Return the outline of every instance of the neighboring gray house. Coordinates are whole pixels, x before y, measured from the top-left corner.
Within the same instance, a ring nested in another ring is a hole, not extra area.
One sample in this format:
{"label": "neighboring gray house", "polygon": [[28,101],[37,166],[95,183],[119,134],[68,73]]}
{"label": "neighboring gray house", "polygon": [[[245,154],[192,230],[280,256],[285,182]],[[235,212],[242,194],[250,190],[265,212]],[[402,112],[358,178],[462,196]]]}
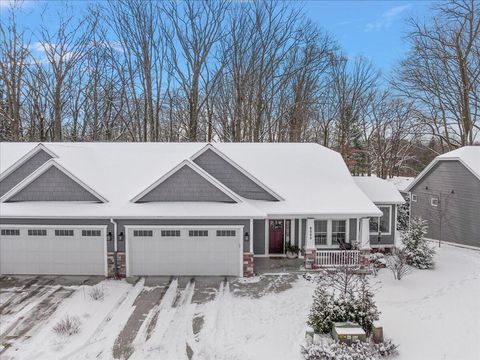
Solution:
{"label": "neighboring gray house", "polygon": [[428,231],[427,236],[432,239],[469,246],[480,247],[480,146],[466,146],[436,157],[418,176],[407,189],[410,193],[411,199],[411,216],[425,219],[428,223]]}
{"label": "neighboring gray house", "polygon": [[[0,273],[9,274],[158,275],[223,275],[248,276],[253,273],[254,257],[283,257],[287,243],[298,245],[303,251],[306,266],[323,266],[338,258],[339,248],[350,248],[349,243],[368,250],[370,239],[377,245],[376,238],[370,236],[369,219],[381,217],[386,211],[380,210],[358,186],[350,174],[340,154],[316,144],[192,143],[0,143]],[[381,236],[386,245],[395,243],[390,233]],[[353,250],[347,261],[358,261],[358,250]],[[395,209],[392,204],[390,217],[393,226]]]}
{"label": "neighboring gray house", "polygon": [[404,204],[405,200],[394,184],[386,180],[373,176],[361,176],[353,178],[360,188],[375,204],[382,212],[382,217],[371,217],[369,222],[370,236],[370,247],[382,249],[391,248],[396,247],[398,238],[397,230],[397,216],[398,206]]}

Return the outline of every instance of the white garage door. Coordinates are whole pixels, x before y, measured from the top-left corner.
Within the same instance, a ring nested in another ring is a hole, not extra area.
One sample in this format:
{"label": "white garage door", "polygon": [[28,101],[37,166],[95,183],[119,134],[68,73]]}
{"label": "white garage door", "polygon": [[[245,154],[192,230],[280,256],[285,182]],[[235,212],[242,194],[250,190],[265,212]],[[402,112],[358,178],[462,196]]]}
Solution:
{"label": "white garage door", "polygon": [[189,228],[157,227],[127,228],[127,272],[128,276],[139,275],[218,275],[241,276],[242,254],[242,227],[233,228],[193,227]]}
{"label": "white garage door", "polygon": [[104,227],[84,227],[80,228],[64,227],[56,227],[26,226],[18,227],[5,225],[1,227],[0,246],[0,274],[7,274],[82,275],[106,275],[106,243]]}

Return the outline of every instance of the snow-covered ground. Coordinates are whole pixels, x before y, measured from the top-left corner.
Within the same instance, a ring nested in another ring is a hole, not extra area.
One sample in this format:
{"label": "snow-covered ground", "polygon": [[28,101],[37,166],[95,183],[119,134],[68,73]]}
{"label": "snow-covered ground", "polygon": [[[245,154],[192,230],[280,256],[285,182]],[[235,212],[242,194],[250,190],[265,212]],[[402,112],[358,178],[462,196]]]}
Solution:
{"label": "snow-covered ground", "polygon": [[[305,324],[315,285],[301,277],[284,275],[273,277],[243,281],[219,282],[213,299],[199,302],[193,300],[201,285],[192,281],[182,288],[177,280],[171,282],[157,305],[144,314],[144,321],[133,341],[130,359],[163,359],[167,360],[200,359],[227,359],[231,360],[268,359],[290,360],[301,359],[299,350],[304,338]],[[378,281],[377,303],[382,313],[381,320],[385,335],[399,345],[399,360],[422,359],[442,359],[463,360],[480,359],[480,257],[480,252],[446,246],[438,250],[436,270],[415,271],[399,282],[384,268],[373,281]],[[103,301],[95,302],[88,297],[89,286],[80,286],[58,306],[50,316],[34,326],[27,336],[20,339],[0,355],[1,359],[112,359],[112,349],[116,340],[136,306],[134,301],[142,291],[150,291],[141,280],[135,286],[122,281],[104,281],[99,284],[105,288],[106,296]],[[50,329],[65,314],[80,316],[82,321],[81,332],[66,340],[58,338]],[[7,319],[9,324],[18,320],[18,316],[12,315]]]}

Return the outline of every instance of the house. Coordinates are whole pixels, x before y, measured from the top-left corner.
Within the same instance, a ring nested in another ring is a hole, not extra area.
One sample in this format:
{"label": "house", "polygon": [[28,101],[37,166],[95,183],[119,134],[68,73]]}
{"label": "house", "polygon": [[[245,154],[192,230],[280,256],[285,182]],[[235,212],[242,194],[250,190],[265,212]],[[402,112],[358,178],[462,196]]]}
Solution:
{"label": "house", "polygon": [[[253,273],[254,257],[285,257],[285,245],[290,243],[300,246],[307,267],[314,267],[329,254],[354,243],[362,249],[369,249],[369,219],[385,215],[358,186],[350,174],[340,154],[317,144],[228,143],[0,143],[0,274],[71,274],[120,276],[147,275],[217,275],[248,276]],[[393,224],[394,209],[389,216]]]}
{"label": "house", "polygon": [[374,203],[382,212],[382,217],[371,217],[369,222],[370,238],[370,247],[380,249],[389,249],[394,248],[397,244],[398,237],[397,230],[397,217],[398,207],[406,202],[393,183],[375,176],[358,176],[353,178],[357,185]]}
{"label": "house", "polygon": [[427,235],[429,238],[466,246],[480,247],[480,146],[466,146],[436,157],[415,179],[408,187],[411,199],[411,217],[421,218],[426,220],[428,224],[428,231]]}

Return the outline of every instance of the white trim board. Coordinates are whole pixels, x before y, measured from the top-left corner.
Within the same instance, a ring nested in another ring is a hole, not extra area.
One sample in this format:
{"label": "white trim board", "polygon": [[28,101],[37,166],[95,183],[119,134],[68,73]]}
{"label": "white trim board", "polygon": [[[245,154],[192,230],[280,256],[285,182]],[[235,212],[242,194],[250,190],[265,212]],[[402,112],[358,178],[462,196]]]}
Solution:
{"label": "white trim board", "polygon": [[197,165],[191,161],[187,160],[184,160],[181,162],[145,189],[129,201],[135,203],[154,189],[159,185],[169,178],[174,174],[185,166],[187,166],[194,171],[203,178],[210,183],[227,196],[237,203],[243,202],[240,197],[231,190],[226,187],[221,183]]}
{"label": "white trim board", "polygon": [[224,160],[235,168],[248,178],[253,181],[253,182],[279,201],[283,201],[285,199],[270,188],[265,184],[251,174],[215,147],[213,144],[209,143],[197,152],[190,157],[190,159],[192,162],[201,155],[208,150],[212,151],[219,156]]}
{"label": "white trim board", "polygon": [[50,159],[24,179],[0,198],[0,202],[6,202],[13,196],[17,194],[36,179],[52,167],[55,167],[65,175],[75,182],[100,201],[104,203],[108,203],[108,200],[70,172],[53,159]]}
{"label": "white trim board", "polygon": [[25,163],[31,158],[39,152],[44,151],[54,158],[58,158],[58,156],[44,145],[41,142],[23,156],[19,159],[13,164],[0,174],[0,181],[1,181],[15,170]]}

